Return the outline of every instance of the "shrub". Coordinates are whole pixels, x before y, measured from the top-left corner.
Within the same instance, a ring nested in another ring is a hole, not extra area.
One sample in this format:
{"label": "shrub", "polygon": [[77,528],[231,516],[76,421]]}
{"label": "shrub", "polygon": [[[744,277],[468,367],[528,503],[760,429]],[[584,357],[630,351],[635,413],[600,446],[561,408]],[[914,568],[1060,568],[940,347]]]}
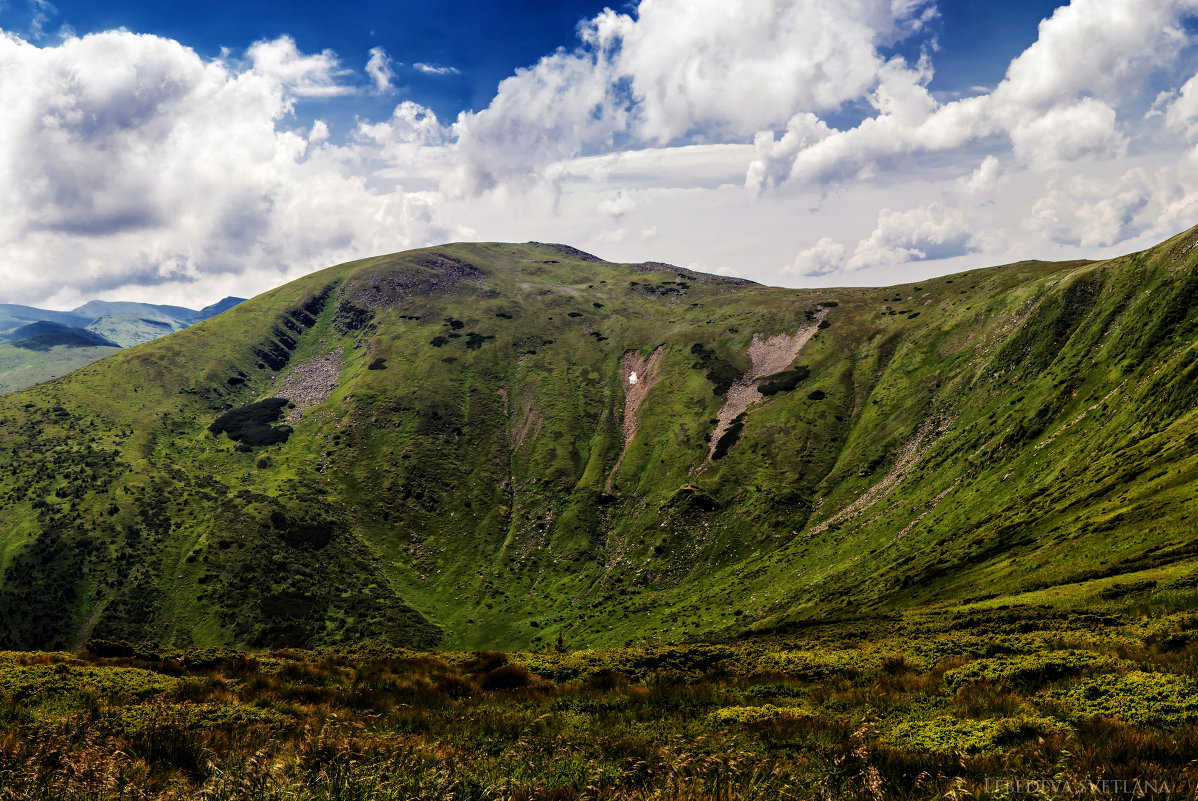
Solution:
{"label": "shrub", "polygon": [[476,332],[469,332],[467,336],[466,345],[467,349],[475,350],[480,349],[484,343],[495,339],[494,335],[483,335]]}
{"label": "shrub", "polygon": [[735,380],[740,377],[740,372],[733,366],[722,359],[718,358],[715,351],[707,348],[699,342],[691,347],[691,353],[699,359],[692,367],[706,370],[706,377],[713,385],[713,395],[725,395]]}
{"label": "shrub", "polygon": [[1006,684],[1028,686],[1041,686],[1046,683],[1063,677],[1079,675],[1083,670],[1118,666],[1118,661],[1111,657],[1084,651],[1071,650],[983,659],[972,662],[962,667],[947,671],[944,675],[944,681],[949,690],[954,691],[966,685],[983,681]]}
{"label": "shrub", "polygon": [[747,413],[740,413],[733,421],[724,434],[720,437],[712,454],[712,460],[723,458],[727,453],[731,446],[737,442],[743,430]]}
{"label": "shrub", "polygon": [[292,430],[289,426],[280,426],[276,427],[272,425],[281,415],[288,403],[286,399],[274,397],[234,409],[220,416],[208,428],[215,436],[225,432],[231,440],[247,447],[263,446],[281,443],[286,441]]}
{"label": "shrub", "polygon": [[477,680],[480,687],[485,690],[499,690],[514,689],[528,686],[532,683],[533,677],[530,671],[522,665],[510,664],[504,664],[479,675]]}
{"label": "shrub", "polygon": [[386,369],[386,358],[379,357],[374,359],[368,366],[368,370],[382,370]]}
{"label": "shrub", "polygon": [[800,706],[778,706],[771,704],[761,706],[739,707],[724,707],[710,713],[710,718],[717,723],[751,724],[787,718],[792,719],[811,718],[812,714]]}
{"label": "shrub", "polygon": [[757,389],[764,396],[768,397],[784,391],[792,391],[801,382],[810,376],[810,369],[804,365],[800,365],[788,370],[766,377]]}
{"label": "shrub", "polygon": [[1027,716],[981,719],[959,719],[952,717],[943,716],[928,720],[906,720],[895,726],[881,738],[886,744],[903,749],[945,754],[998,753],[1006,747],[1039,736],[1067,731],[1067,726],[1049,718],[1037,716]]}
{"label": "shrub", "polygon": [[1187,676],[1133,671],[1116,677],[1107,676],[1087,678],[1067,687],[1046,692],[1045,696],[1063,705],[1073,717],[1083,718],[1095,715],[1120,719],[1132,723],[1169,726],[1195,723],[1198,719],[1198,682]]}

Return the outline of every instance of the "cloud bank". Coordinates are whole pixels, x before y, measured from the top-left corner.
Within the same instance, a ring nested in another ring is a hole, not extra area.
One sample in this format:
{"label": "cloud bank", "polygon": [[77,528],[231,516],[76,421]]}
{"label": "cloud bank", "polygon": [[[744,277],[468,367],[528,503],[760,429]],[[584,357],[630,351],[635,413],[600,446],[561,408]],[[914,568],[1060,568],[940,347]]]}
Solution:
{"label": "cloud bank", "polygon": [[[935,6],[930,0],[642,0],[632,13],[604,12],[580,25],[577,41],[502,81],[488,105],[447,122],[402,94],[389,117],[299,125],[296,107],[397,94],[395,63],[382,47],[363,54],[303,53],[289,37],[251,43],[240,57],[203,58],[180,42],[121,30],[49,41],[0,32],[0,270],[7,301],[66,305],[98,295],[177,301],[251,293],[340,260],[456,239],[557,239],[625,259],[655,258],[787,284],[884,283],[1026,257],[1098,256],[1140,246],[1198,222],[1198,77],[1187,20],[1198,11],[1198,0],[1076,0],[1054,12],[993,88],[960,98],[935,92]],[[411,68],[433,75],[453,74],[453,68],[419,63]]]}

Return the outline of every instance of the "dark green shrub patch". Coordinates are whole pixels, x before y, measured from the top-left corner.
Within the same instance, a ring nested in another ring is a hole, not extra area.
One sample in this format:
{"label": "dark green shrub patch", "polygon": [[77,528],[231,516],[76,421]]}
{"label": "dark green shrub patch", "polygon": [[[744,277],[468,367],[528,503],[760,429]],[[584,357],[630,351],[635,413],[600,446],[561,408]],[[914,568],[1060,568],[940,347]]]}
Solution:
{"label": "dark green shrub patch", "polygon": [[724,433],[717,442],[712,454],[712,459],[719,459],[725,456],[730,448],[738,441],[744,429],[745,421],[747,417],[746,413],[740,413],[732,422]]}
{"label": "dark green shrub patch", "polygon": [[288,425],[277,426],[271,425],[280,418],[289,401],[282,398],[270,398],[232,410],[220,416],[208,428],[215,436],[225,432],[232,441],[251,448],[281,443],[287,440],[292,430]]}
{"label": "dark green shrub patch", "polygon": [[467,333],[466,345],[467,349],[474,350],[480,349],[484,343],[495,339],[495,335],[485,335],[474,332]]}
{"label": "dark green shrub patch", "polygon": [[691,353],[699,359],[692,365],[696,369],[702,369],[706,371],[706,377],[713,385],[713,394],[718,395],[725,395],[733,383],[742,375],[734,366],[719,358],[714,350],[709,349],[700,343],[695,343],[691,349]]}
{"label": "dark green shrub patch", "polygon": [[785,371],[766,377],[758,387],[759,392],[764,396],[769,397],[782,392],[792,391],[800,383],[810,377],[810,369],[805,365],[799,365]]}

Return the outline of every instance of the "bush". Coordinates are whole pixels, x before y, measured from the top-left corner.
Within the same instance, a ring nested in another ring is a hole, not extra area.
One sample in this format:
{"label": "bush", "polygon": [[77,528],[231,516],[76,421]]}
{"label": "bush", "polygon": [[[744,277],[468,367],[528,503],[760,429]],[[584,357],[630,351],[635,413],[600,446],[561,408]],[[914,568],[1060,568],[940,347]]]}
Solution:
{"label": "bush", "polygon": [[995,718],[976,720],[943,716],[928,720],[910,720],[901,722],[883,736],[882,740],[891,746],[910,750],[944,754],[996,753],[1007,747],[1038,736],[1066,731],[1067,727],[1052,719],[1038,716]]}
{"label": "bush", "polygon": [[723,458],[727,453],[731,446],[738,441],[743,430],[746,418],[746,413],[740,413],[733,421],[725,433],[720,437],[712,454],[712,460]]}
{"label": "bush", "polygon": [[740,377],[740,373],[735,367],[723,360],[718,358],[715,351],[707,348],[699,342],[691,347],[691,353],[699,359],[692,367],[706,370],[706,378],[713,383],[713,395],[725,395],[735,380]]}
{"label": "bush", "polygon": [[783,718],[799,719],[813,717],[810,712],[798,706],[777,706],[770,703],[762,706],[746,707],[725,707],[718,709],[710,714],[711,719],[718,723],[750,724],[771,721]]}
{"label": "bush", "polygon": [[810,369],[805,365],[800,365],[788,370],[766,377],[757,389],[764,396],[769,397],[780,392],[794,390],[798,384],[810,376]]}
{"label": "bush", "polygon": [[293,430],[288,426],[280,426],[276,427],[272,425],[281,415],[288,403],[286,399],[275,397],[232,410],[220,416],[208,428],[215,436],[225,432],[231,440],[246,448],[278,444],[286,441]]}
{"label": "bush", "polygon": [[480,687],[485,690],[497,690],[514,689],[528,686],[534,681],[531,673],[524,665],[505,664],[479,675],[477,680]]}
{"label": "bush", "polygon": [[1063,677],[1074,676],[1088,669],[1117,666],[1118,662],[1111,657],[1086,651],[1068,650],[976,660],[960,668],[947,671],[943,677],[948,690],[956,690],[966,685],[984,681],[1011,685],[1038,686]]}
{"label": "bush", "polygon": [[1108,676],[1087,678],[1068,687],[1047,692],[1045,696],[1060,703],[1068,709],[1072,718],[1084,718],[1096,715],[1119,719],[1130,723],[1168,726],[1190,724],[1198,720],[1198,682],[1187,676],[1133,671],[1117,677]]}

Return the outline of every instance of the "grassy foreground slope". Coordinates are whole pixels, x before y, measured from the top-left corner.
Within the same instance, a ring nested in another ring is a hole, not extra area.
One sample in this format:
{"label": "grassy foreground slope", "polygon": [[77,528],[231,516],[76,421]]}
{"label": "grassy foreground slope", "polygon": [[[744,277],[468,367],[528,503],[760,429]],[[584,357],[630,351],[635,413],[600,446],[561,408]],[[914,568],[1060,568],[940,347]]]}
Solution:
{"label": "grassy foreground slope", "polygon": [[1139,797],[1192,799],[1198,789],[1197,615],[1162,615],[1154,602],[1105,600],[1085,615],[1026,605],[1005,610],[942,610],[815,625],[785,637],[747,638],[736,642],[575,651],[421,653],[370,643],[315,650],[282,649],[245,653],[226,648],[181,649],[97,644],[82,653],[0,652],[0,786],[12,797],[33,801],[145,799],[481,801],[485,799],[739,801],[753,800]]}
{"label": "grassy foreground slope", "polygon": [[[1148,251],[1100,263],[1019,263],[892,288],[813,291],[769,288],[656,264],[614,265],[558,245],[455,244],[341,265],[273,290],[204,323],[0,401],[0,648],[70,648],[92,637],[187,645],[316,646],[365,638],[414,645],[522,647],[555,641],[602,646],[793,629],[809,620],[960,602],[981,606],[1017,601],[1083,604],[1100,593],[1196,580],[1192,483],[1198,473],[1197,230]],[[720,417],[727,400],[743,396],[755,338],[809,335],[792,366],[758,384],[772,394],[733,420]]]}

